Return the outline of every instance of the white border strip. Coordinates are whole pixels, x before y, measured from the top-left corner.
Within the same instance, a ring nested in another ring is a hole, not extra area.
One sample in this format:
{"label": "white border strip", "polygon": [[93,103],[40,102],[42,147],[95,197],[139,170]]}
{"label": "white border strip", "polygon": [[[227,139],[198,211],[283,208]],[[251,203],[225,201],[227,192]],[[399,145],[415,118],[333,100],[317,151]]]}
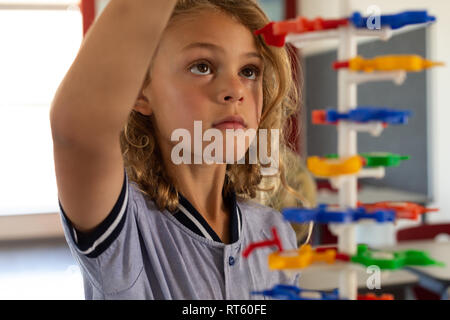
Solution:
{"label": "white border strip", "polygon": [[238,238],[240,238],[241,232],[241,217],[240,219],[241,214],[242,214],[240,209],[238,205],[236,203],[237,211],[238,227]]}

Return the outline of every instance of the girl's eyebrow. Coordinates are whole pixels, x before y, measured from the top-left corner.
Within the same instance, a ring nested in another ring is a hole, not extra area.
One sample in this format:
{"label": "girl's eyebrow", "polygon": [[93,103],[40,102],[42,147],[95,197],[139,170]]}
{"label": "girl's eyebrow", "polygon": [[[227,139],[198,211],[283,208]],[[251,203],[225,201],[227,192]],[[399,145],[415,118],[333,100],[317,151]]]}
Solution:
{"label": "girl's eyebrow", "polygon": [[[221,47],[211,43],[201,42],[195,42],[185,46],[182,50],[182,51],[186,51],[193,48],[201,48],[208,49],[214,51],[219,51],[224,52],[225,50]],[[248,53],[244,53],[240,56],[249,57],[255,57],[261,60],[263,60],[263,59],[262,55],[257,52],[246,52]]]}

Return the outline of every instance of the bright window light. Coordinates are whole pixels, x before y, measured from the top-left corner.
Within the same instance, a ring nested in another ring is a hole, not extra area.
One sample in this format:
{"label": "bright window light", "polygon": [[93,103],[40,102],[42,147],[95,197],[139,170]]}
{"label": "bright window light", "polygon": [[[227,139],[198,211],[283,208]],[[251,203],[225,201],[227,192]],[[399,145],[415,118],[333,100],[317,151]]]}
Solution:
{"label": "bright window light", "polygon": [[[3,6],[0,12],[0,92],[0,144],[1,148],[0,167],[0,215],[28,214],[58,212],[56,180],[54,170],[53,151],[49,117],[50,106],[56,90],[75,58],[82,41],[82,18],[79,10],[51,10],[5,10]],[[9,3],[73,3],[76,1],[64,1],[50,0],[4,1],[0,0],[0,4]]]}

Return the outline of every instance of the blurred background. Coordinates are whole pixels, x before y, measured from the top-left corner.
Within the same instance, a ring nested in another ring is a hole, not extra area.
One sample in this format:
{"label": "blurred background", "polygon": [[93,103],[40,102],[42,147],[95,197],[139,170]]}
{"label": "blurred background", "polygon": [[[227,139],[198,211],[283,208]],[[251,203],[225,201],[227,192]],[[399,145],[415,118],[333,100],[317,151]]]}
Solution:
{"label": "blurred background", "polygon": [[[81,11],[80,0],[0,0],[0,144],[1,148],[0,169],[0,299],[84,299],[82,278],[77,264],[66,245],[59,217],[49,117],[49,108],[56,90],[77,54],[84,34],[94,18],[108,3],[104,0],[85,0]],[[387,200],[417,202],[425,206],[441,208],[440,212],[427,214],[419,221],[359,230],[359,241],[377,244],[395,244],[397,230],[423,224],[450,222],[450,166],[450,149],[446,140],[450,135],[450,127],[446,123],[450,113],[450,73],[447,66],[409,75],[403,86],[396,86],[391,83],[364,84],[358,88],[358,100],[361,105],[376,105],[413,110],[414,115],[408,126],[388,128],[378,139],[362,133],[358,139],[358,151],[384,151],[410,155],[411,159],[405,162],[399,168],[387,169],[385,179],[361,181],[360,196],[363,201],[369,202]],[[323,155],[336,152],[336,129],[331,126],[310,126],[311,110],[337,106],[337,76],[330,66],[336,58],[337,41],[319,41],[297,51],[301,65],[303,105],[297,120],[301,135],[296,140],[299,155],[304,159],[309,155]],[[437,23],[426,29],[422,26],[405,28],[396,32],[389,42],[364,38],[357,50],[365,57],[387,54],[418,54],[432,60],[448,63],[450,56],[450,3],[445,0],[420,1],[416,0],[353,0],[352,5],[354,10],[365,14],[370,6],[377,6],[383,14],[400,12],[409,9],[426,9],[437,18]],[[262,6],[272,20],[290,19],[300,15],[310,17],[339,18],[339,1],[321,0],[259,0]],[[337,194],[324,185],[320,185],[316,202],[335,203]],[[318,227],[314,229],[313,244],[321,244],[327,231]]]}

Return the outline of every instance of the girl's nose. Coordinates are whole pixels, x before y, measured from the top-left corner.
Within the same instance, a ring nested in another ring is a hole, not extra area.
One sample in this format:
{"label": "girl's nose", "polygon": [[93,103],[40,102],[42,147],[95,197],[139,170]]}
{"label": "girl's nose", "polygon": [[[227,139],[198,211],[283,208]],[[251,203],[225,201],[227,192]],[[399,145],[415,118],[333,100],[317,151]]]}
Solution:
{"label": "girl's nose", "polygon": [[244,86],[241,81],[238,77],[229,77],[221,81],[218,97],[219,103],[230,104],[238,102],[244,102]]}
{"label": "girl's nose", "polygon": [[229,95],[225,97],[224,96],[224,101],[227,102],[232,102],[237,101],[242,102],[244,98],[243,97],[237,98],[237,99],[230,95]]}

